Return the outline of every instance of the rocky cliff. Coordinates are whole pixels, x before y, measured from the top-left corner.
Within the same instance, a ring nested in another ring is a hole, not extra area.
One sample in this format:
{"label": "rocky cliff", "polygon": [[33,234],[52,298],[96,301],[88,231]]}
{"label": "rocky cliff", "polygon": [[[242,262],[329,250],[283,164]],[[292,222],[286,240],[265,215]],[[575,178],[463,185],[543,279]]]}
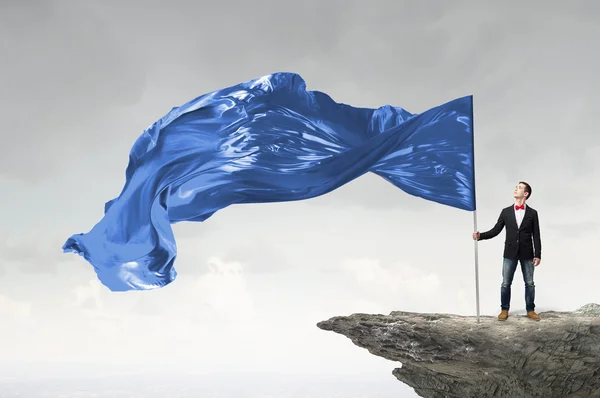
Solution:
{"label": "rocky cliff", "polygon": [[480,322],[474,317],[445,314],[427,314],[395,311],[388,315],[355,314],[335,317],[317,324],[320,329],[336,332],[349,338],[356,345],[366,349],[372,354],[403,363],[402,367],[394,370],[392,375],[413,388],[418,395],[431,398],[454,397],[540,397],[549,398],[600,397],[600,304],[588,304],[573,312],[540,312],[541,321],[533,321],[524,316],[512,315],[505,321],[498,321],[496,317],[480,316]]}

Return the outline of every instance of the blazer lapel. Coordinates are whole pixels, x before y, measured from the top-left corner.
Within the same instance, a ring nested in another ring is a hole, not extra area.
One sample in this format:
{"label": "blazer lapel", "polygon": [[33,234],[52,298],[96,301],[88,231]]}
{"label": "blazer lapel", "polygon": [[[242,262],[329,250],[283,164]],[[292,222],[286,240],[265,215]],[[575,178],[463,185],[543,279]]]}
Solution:
{"label": "blazer lapel", "polygon": [[[525,209],[524,216],[523,214],[523,219],[521,223],[521,226],[517,229],[520,230],[521,230],[524,225],[525,221],[528,217],[529,213],[530,215],[530,210],[528,206],[526,206]],[[516,222],[516,217],[515,220]],[[514,212],[513,213],[514,215]]]}
{"label": "blazer lapel", "polygon": [[515,214],[515,210],[514,205],[508,208],[508,218],[513,225],[515,229],[519,230],[519,225],[518,227],[517,222]]}

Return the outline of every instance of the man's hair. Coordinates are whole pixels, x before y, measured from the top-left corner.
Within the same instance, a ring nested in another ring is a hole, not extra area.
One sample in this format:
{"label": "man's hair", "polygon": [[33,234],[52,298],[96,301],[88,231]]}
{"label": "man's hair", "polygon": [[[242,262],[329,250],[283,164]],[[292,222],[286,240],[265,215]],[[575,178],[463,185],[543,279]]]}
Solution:
{"label": "man's hair", "polygon": [[532,191],[531,186],[526,182],[520,181],[519,184],[523,184],[525,186],[524,191],[524,192],[528,193],[527,197],[524,199],[526,200],[531,197]]}

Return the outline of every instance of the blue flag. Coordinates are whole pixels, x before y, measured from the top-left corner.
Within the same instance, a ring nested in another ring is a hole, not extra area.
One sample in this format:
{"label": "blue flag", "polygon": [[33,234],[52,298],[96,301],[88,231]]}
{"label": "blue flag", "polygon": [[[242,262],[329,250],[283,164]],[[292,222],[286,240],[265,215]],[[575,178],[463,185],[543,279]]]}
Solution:
{"label": "blue flag", "polygon": [[106,203],[104,217],[86,234],[75,234],[66,241],[62,251],[78,253],[93,265],[100,281],[112,291],[141,290],[165,286],[176,278],[174,263],[177,250],[171,224],[183,221],[204,221],[217,211],[233,204],[296,201],[319,196],[330,192],[368,172],[375,173],[407,193],[431,201],[465,210],[475,210],[472,110],[472,96],[459,98],[419,114],[412,114],[404,109],[387,105],[376,109],[358,108],[335,102],[325,93],[307,90],[303,77],[293,73],[277,73],[206,94],[172,110],[145,130],[131,148],[124,187],[118,197]]}

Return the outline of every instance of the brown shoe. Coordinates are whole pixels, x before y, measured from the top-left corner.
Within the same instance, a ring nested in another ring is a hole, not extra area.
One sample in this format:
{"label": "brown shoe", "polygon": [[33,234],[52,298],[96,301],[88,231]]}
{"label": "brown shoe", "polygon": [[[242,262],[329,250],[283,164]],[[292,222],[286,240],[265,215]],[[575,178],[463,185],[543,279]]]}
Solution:
{"label": "brown shoe", "polygon": [[508,316],[508,310],[502,310],[500,314],[498,315],[498,319],[502,321],[503,321],[507,320]]}
{"label": "brown shoe", "polygon": [[539,321],[540,319],[539,315],[535,312],[533,311],[528,311],[527,313],[527,317],[536,321]]}

